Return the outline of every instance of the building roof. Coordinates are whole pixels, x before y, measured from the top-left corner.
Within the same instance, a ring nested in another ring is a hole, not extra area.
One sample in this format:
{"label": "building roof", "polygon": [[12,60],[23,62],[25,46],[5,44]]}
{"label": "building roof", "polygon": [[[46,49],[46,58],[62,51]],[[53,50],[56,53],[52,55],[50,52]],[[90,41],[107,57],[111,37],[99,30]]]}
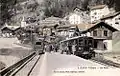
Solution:
{"label": "building roof", "polygon": [[119,12],[111,13],[107,15],[100,19],[102,20],[115,17],[116,16],[120,14],[120,10]]}
{"label": "building roof", "polygon": [[40,27],[53,27],[57,25],[58,23],[59,25],[59,22],[63,19],[56,17],[49,17],[44,20],[40,21],[39,22]]}
{"label": "building roof", "polygon": [[71,24],[67,21],[62,21],[58,24],[60,25],[56,28],[61,29],[72,27],[71,26]]}
{"label": "building roof", "polygon": [[85,9],[81,7],[77,6],[72,10],[75,11],[79,11],[77,12],[84,11],[85,11]]}
{"label": "building roof", "polygon": [[95,25],[91,24],[87,24],[83,23],[85,24],[72,25],[71,27],[74,27],[72,26],[76,27],[76,26],[81,30],[79,31],[84,31],[88,29],[93,26]]}
{"label": "building roof", "polygon": [[20,27],[16,29],[15,28],[14,32],[19,31],[24,29]]}
{"label": "building roof", "polygon": [[[73,40],[80,38],[88,38],[87,36],[82,37],[84,36],[77,36],[75,37],[69,38],[65,40],[60,41],[60,43],[61,43]],[[92,37],[88,37],[90,38],[88,39],[92,39]]]}
{"label": "building roof", "polygon": [[34,23],[27,24],[26,28],[27,27],[32,26],[36,26],[34,27],[38,26],[38,23],[36,22]]}
{"label": "building roof", "polygon": [[40,27],[53,27],[57,25],[64,25],[69,24],[69,22],[61,18],[55,17],[49,17],[44,20],[40,21],[39,22]]}
{"label": "building roof", "polygon": [[10,31],[14,31],[12,30],[11,29],[7,27],[3,27],[2,29],[1,27],[1,31],[7,31],[5,30]]}
{"label": "building roof", "polygon": [[95,24],[89,28],[84,31],[81,32],[84,33],[85,33],[94,29],[100,26],[104,26],[113,32],[115,31],[119,31],[117,29],[104,22],[99,22]]}
{"label": "building roof", "polygon": [[52,16],[44,19],[48,21],[50,20],[51,22],[51,20],[54,21],[58,20],[62,20],[62,18]]}
{"label": "building roof", "polygon": [[70,28],[71,25],[61,25],[56,28],[58,29],[65,29]]}
{"label": "building roof", "polygon": [[97,5],[95,6],[91,6],[90,9],[92,10],[101,9],[105,7],[107,5]]}
{"label": "building roof", "polygon": [[20,27],[21,26],[14,26],[8,25],[6,22],[5,24],[2,28],[1,26],[1,29],[7,28],[11,30],[14,30]]}
{"label": "building roof", "polygon": [[58,24],[59,24],[59,22],[49,21],[44,20],[40,22],[39,23],[40,27],[53,27]]}

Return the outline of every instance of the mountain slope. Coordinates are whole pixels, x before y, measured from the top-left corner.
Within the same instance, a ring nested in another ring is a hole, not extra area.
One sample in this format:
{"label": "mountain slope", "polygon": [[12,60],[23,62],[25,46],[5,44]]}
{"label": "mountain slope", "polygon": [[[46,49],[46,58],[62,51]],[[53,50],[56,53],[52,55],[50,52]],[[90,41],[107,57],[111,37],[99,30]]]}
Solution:
{"label": "mountain slope", "polygon": [[120,1],[118,0],[0,0],[0,4],[1,8],[0,8],[1,10],[0,15],[1,13],[0,20],[0,24],[5,24],[3,23],[11,21],[16,22],[20,22],[18,20],[16,21],[17,20],[13,18],[16,17],[14,18],[19,18],[19,16],[23,14],[24,15],[29,14],[27,15],[31,16],[33,15],[37,17],[38,16],[42,19],[41,17],[48,17],[52,16],[63,17],[67,15],[68,13],[69,15],[69,12],[73,11],[74,8],[77,7],[81,8],[85,10],[87,10],[87,7],[93,5],[103,4],[107,4],[110,7],[114,7],[118,12],[120,9],[119,4],[120,6]]}

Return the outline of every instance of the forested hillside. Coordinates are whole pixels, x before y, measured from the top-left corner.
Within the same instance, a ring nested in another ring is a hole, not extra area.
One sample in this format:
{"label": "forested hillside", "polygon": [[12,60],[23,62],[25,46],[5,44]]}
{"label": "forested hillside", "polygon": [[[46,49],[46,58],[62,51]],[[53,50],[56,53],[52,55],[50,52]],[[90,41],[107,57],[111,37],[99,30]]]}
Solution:
{"label": "forested hillside", "polygon": [[14,23],[19,22],[16,24],[19,24],[21,16],[25,15],[25,16],[27,15],[36,17],[38,19],[44,19],[42,18],[52,16],[63,17],[70,13],[68,12],[74,11],[72,10],[76,7],[82,8],[84,10],[88,10],[88,6],[96,5],[101,4],[106,4],[110,7],[113,7],[117,10],[115,11],[119,11],[120,9],[120,1],[118,0],[0,0],[0,25],[4,24],[6,22]]}

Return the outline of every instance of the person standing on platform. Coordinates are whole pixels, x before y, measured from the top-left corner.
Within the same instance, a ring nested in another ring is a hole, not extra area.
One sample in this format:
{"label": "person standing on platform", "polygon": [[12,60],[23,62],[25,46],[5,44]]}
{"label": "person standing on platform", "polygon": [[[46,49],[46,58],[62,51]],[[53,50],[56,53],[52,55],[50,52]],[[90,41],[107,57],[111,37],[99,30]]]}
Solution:
{"label": "person standing on platform", "polygon": [[68,54],[73,54],[72,49],[72,43],[70,42],[67,43],[68,47]]}

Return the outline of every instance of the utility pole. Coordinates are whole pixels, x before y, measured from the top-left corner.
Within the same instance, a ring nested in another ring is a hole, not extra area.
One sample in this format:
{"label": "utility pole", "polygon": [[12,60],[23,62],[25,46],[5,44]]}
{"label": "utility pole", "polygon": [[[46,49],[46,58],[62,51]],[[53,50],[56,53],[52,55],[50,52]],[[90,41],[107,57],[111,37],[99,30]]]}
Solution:
{"label": "utility pole", "polygon": [[31,42],[33,46],[33,35],[32,30],[33,32],[32,26],[30,26],[31,28],[30,33],[31,31]]}

